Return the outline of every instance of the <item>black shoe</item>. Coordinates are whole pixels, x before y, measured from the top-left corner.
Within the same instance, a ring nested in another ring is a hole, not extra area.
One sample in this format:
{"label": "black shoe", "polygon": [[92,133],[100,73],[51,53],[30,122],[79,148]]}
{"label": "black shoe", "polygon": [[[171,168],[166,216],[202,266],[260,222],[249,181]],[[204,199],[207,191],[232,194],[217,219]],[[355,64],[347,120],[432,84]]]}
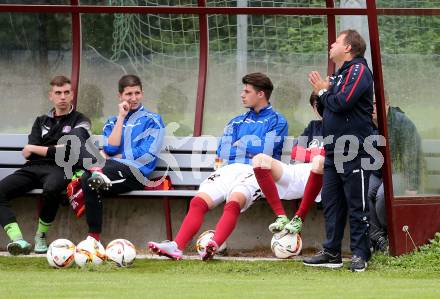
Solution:
{"label": "black shoe", "polygon": [[93,172],[89,179],[87,181],[88,186],[93,190],[97,190],[98,191],[102,190],[107,191],[111,187],[112,183],[110,179],[104,174],[100,172]]}
{"label": "black shoe", "polygon": [[382,236],[383,237],[379,237],[375,244],[377,252],[378,251],[380,251],[386,254],[388,254],[389,250],[389,243],[387,238]]}
{"label": "black shoe", "polygon": [[367,267],[367,262],[361,257],[355,255],[354,254],[352,258],[350,270],[353,272],[364,272]]}
{"label": "black shoe", "polygon": [[315,256],[306,258],[303,260],[303,264],[307,266],[319,267],[334,268],[339,268],[343,266],[342,259],[340,254],[336,254],[334,255],[324,250],[319,251]]}

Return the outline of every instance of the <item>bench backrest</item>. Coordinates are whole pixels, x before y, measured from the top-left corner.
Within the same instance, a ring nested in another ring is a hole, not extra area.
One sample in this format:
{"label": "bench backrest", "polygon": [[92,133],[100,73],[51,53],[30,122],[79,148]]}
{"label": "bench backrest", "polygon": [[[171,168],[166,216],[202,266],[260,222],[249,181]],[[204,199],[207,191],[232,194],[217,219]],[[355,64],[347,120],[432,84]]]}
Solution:
{"label": "bench backrest", "polygon": [[[174,186],[195,188],[214,171],[215,152],[217,148],[218,138],[210,136],[192,137],[178,137],[166,136],[161,151],[156,169],[151,176],[152,178],[161,176],[165,174],[169,175]],[[23,165],[26,162],[21,153],[22,148],[27,144],[28,138],[26,134],[0,134],[0,179],[10,174]],[[293,141],[293,138],[287,138],[284,144],[283,151],[282,161],[286,162],[290,162],[290,153]],[[93,136],[100,145],[102,144],[102,136]]]}
{"label": "bench backrest", "polygon": [[[170,176],[174,186],[196,188],[213,170],[218,138],[210,136],[192,137],[175,137],[167,136],[164,140],[156,170],[153,173],[151,177],[159,177],[165,174]],[[21,153],[23,146],[27,144],[28,138],[26,134],[0,134],[0,180],[10,174],[23,165],[26,162]],[[440,140],[434,139],[425,139],[421,142],[427,169],[427,181],[425,185],[425,192],[440,194]],[[282,161],[288,163],[290,159],[290,153],[293,141],[293,138],[289,137],[285,141],[283,149]],[[102,137],[95,134],[94,138],[102,145]]]}

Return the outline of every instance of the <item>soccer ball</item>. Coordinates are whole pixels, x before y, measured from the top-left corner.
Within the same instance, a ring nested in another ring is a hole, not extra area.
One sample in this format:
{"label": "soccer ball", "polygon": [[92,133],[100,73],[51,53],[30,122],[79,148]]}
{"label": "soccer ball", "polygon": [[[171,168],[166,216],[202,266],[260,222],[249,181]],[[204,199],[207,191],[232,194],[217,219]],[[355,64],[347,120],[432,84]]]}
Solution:
{"label": "soccer ball", "polygon": [[75,262],[78,266],[83,267],[88,264],[100,265],[106,258],[105,250],[101,243],[93,238],[89,237],[81,242],[77,245],[75,252],[74,259],[75,257]]}
{"label": "soccer ball", "polygon": [[[210,230],[203,232],[198,238],[196,242],[195,248],[199,255],[200,255],[204,252],[206,244],[213,238],[215,231],[216,230]],[[226,242],[225,242],[218,248],[217,253],[218,254],[224,254],[226,251]]]}
{"label": "soccer ball", "polygon": [[302,240],[299,234],[292,234],[284,232],[280,232],[273,235],[271,242],[271,247],[272,251],[277,258],[283,259],[298,255],[300,254],[302,247]]}
{"label": "soccer ball", "polygon": [[48,248],[47,255],[46,253],[47,260],[50,266],[56,268],[66,268],[71,266],[74,260],[75,246],[72,242],[66,239],[57,239],[50,244]]}
{"label": "soccer ball", "polygon": [[117,266],[121,267],[125,267],[131,265],[134,261],[136,257],[136,250],[134,245],[130,241],[123,239],[117,239],[112,241],[107,245],[106,250],[106,254],[108,259],[116,263]]}

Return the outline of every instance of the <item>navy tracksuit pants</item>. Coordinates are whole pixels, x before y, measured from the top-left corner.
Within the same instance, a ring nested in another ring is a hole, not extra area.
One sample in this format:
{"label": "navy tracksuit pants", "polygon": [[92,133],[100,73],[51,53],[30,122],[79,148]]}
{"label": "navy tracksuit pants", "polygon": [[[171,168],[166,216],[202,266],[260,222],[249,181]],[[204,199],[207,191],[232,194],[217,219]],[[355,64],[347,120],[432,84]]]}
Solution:
{"label": "navy tracksuit pants", "polygon": [[341,253],[341,245],[348,215],[350,230],[350,245],[352,254],[359,256],[367,260],[370,258],[369,231],[369,207],[367,199],[370,172],[361,168],[361,158],[367,158],[359,155],[354,160],[343,163],[343,173],[338,173],[334,163],[333,157],[326,156],[325,160],[322,193],[322,202],[324,209],[326,240],[323,244],[324,249],[333,254]]}

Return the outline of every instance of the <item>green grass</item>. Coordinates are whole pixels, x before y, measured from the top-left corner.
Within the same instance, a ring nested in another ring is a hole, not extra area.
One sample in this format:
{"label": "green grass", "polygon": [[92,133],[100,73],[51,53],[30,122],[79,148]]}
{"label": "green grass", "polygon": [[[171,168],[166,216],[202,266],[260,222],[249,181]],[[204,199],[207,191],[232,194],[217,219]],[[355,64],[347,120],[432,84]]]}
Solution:
{"label": "green grass", "polygon": [[0,298],[391,298],[440,298],[440,233],[437,233],[428,245],[423,246],[416,252],[399,257],[391,257],[384,255],[375,255],[365,273],[352,273],[347,269],[348,263],[341,269],[336,270],[308,268],[298,261],[223,261],[215,260],[207,263],[196,260],[173,261],[169,260],[137,260],[131,268],[118,268],[108,263],[98,267],[58,269],[51,269],[44,258],[0,257]]}
{"label": "green grass", "polygon": [[[220,261],[204,262],[193,260],[176,262],[168,260],[137,260],[132,268],[120,269],[107,264],[100,267],[87,268],[51,269],[44,258],[32,258],[0,257],[0,298],[71,298],[75,297],[92,298],[258,298],[439,298],[440,267],[439,262],[440,253],[434,252],[431,256],[437,259],[433,268],[430,258],[426,263],[424,253],[420,259],[411,255],[399,259],[378,255],[365,273],[351,273],[346,269],[332,270],[307,268],[297,261],[270,262]],[[415,259],[416,265],[410,266]]]}

